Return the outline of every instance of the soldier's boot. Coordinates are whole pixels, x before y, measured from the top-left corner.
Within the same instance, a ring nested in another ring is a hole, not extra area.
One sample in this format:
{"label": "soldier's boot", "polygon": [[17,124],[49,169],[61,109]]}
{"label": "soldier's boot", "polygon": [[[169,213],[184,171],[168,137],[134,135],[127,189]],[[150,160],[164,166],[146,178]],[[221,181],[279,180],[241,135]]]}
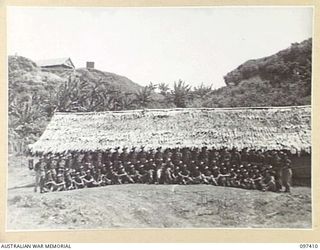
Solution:
{"label": "soldier's boot", "polygon": [[289,184],[285,184],[285,191],[284,192],[290,193],[291,192],[290,189],[290,185]]}

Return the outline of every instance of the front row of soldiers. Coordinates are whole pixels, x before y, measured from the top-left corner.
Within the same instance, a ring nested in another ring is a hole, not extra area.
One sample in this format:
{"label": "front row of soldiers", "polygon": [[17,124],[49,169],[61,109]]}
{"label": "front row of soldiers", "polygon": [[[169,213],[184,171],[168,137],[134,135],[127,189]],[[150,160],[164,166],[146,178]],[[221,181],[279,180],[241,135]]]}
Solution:
{"label": "front row of soldiers", "polygon": [[226,149],[188,148],[161,149],[161,148],[146,150],[142,147],[140,149],[132,148],[130,152],[125,147],[120,154],[119,148],[103,152],[56,154],[48,154],[40,156],[39,162],[35,163],[36,178],[35,193],[40,186],[40,192],[59,191],[96,187],[117,184],[135,183],[158,184],[208,184],[218,186],[223,186],[279,192],[285,187],[285,192],[290,192],[290,186],[292,175],[290,155],[285,151],[273,151],[250,150],[244,149],[240,152],[234,148],[230,150]]}

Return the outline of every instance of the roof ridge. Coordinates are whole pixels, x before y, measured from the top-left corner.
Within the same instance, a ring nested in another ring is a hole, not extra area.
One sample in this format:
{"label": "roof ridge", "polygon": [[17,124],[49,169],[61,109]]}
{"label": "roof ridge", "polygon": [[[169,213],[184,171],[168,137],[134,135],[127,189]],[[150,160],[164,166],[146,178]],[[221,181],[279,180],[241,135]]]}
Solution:
{"label": "roof ridge", "polygon": [[133,113],[144,112],[148,113],[157,112],[167,112],[182,111],[180,112],[187,111],[216,111],[214,110],[221,111],[225,110],[227,111],[231,111],[252,110],[261,110],[265,109],[270,110],[281,110],[296,109],[311,108],[311,105],[301,105],[299,106],[290,106],[268,107],[245,107],[223,108],[182,108],[160,109],[140,109],[130,110],[108,111],[100,111],[78,112],[55,112],[55,114],[64,115],[70,114],[77,115],[95,114],[114,113],[112,114],[121,113]]}

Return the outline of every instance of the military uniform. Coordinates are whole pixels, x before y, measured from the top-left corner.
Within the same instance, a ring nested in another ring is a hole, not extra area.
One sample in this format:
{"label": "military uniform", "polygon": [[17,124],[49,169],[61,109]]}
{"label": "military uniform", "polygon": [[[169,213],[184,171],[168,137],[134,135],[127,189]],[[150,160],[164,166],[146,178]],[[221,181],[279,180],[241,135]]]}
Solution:
{"label": "military uniform", "polygon": [[285,188],[285,192],[289,192],[291,191],[292,175],[291,163],[289,163],[287,162],[285,166],[282,169],[282,183]]}
{"label": "military uniform", "polygon": [[45,175],[47,166],[47,163],[43,160],[45,159],[41,158],[38,163],[35,164],[35,168],[34,168],[36,175],[35,181],[34,192],[37,192],[37,188],[39,185],[40,191],[41,194],[43,191],[45,179]]}

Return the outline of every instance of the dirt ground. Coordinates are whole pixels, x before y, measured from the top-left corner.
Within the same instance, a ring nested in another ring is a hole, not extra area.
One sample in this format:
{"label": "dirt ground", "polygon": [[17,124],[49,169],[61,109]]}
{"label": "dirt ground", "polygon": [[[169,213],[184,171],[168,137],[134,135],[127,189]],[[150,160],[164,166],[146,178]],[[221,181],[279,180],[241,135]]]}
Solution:
{"label": "dirt ground", "polygon": [[86,229],[123,228],[254,228],[311,228],[311,189],[307,187],[294,187],[291,194],[264,192],[206,185],[157,185],[139,184],[117,185],[95,188],[42,194],[33,192],[32,183],[34,176],[34,171],[28,170],[23,160],[17,160],[9,169],[8,181],[7,230]]}

